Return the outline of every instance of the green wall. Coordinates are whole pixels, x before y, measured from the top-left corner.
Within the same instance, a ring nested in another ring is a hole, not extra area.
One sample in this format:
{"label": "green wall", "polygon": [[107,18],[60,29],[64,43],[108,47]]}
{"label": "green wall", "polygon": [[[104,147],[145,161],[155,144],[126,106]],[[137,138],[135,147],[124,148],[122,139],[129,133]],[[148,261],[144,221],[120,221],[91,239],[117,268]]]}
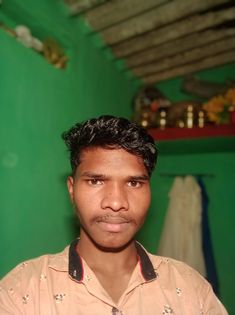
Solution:
{"label": "green wall", "polygon": [[[152,253],[156,253],[168,204],[168,195],[173,183],[173,177],[161,176],[162,173],[185,174],[213,174],[213,177],[203,177],[203,181],[205,185],[209,198],[209,218],[213,249],[220,287],[220,291],[221,299],[228,309],[231,315],[235,314],[235,306],[233,289],[235,278],[235,273],[234,269],[235,261],[235,253],[234,249],[235,231],[233,227],[235,219],[235,186],[234,182],[235,164],[235,150],[234,141],[230,141],[232,147],[228,148],[226,137],[224,146],[220,138],[217,145],[215,140],[190,140],[172,141],[163,143],[157,142],[159,149],[159,159],[156,171],[154,172],[152,180],[152,202],[148,217],[143,230],[139,233],[138,238]],[[197,76],[202,79],[217,82],[225,82],[227,78],[235,80],[235,64],[227,65],[198,73]],[[182,78],[177,78],[172,80],[162,82],[157,85],[172,101],[189,100],[190,96],[180,92]],[[198,150],[201,154],[194,153]]]}
{"label": "green wall", "polygon": [[[59,135],[78,120],[106,113],[131,117],[130,102],[140,82],[131,80],[129,76],[119,70],[121,62],[114,62],[108,49],[101,49],[102,43],[96,35],[92,35],[89,29],[80,19],[68,18],[68,13],[62,2],[54,1],[7,0],[0,6],[0,19],[12,26],[16,24],[25,24],[31,27],[34,35],[42,39],[49,35],[57,39],[65,49],[69,57],[68,67],[64,70],[59,70],[50,65],[39,55],[23,46],[0,29],[0,189],[0,246],[1,252],[0,277],[20,261],[48,252],[55,252],[61,249],[76,236],[77,231],[74,221],[74,217],[65,188],[65,180],[69,170],[65,148]],[[152,178],[153,192],[153,199],[149,215],[143,230],[138,237],[149,250],[156,254],[157,247],[168,202],[167,195],[171,187],[173,178],[159,176],[164,172],[203,173],[212,173],[216,176],[204,180],[210,199],[209,216],[214,249],[221,290],[221,297],[231,314],[235,314],[233,291],[235,254],[233,249],[234,237],[233,226],[234,216],[234,185],[233,176],[235,165],[235,154],[222,152],[198,154],[161,154],[161,144],[159,144],[160,153],[158,167]],[[227,78],[235,77],[235,64],[208,71],[200,72],[199,77],[223,82]],[[176,101],[189,98],[180,92],[181,77],[157,85],[171,99]]]}
{"label": "green wall", "polygon": [[64,47],[69,57],[68,67],[64,70],[57,69],[48,63],[44,58],[33,51],[24,47],[0,28],[0,188],[0,248],[1,252],[0,271],[0,277],[22,260],[48,252],[55,252],[60,250],[75,237],[77,232],[74,221],[73,211],[70,205],[65,186],[67,174],[70,170],[65,146],[60,138],[61,133],[69,128],[73,123],[102,114],[113,114],[129,117],[131,113],[130,102],[139,82],[134,82],[118,70],[118,66],[109,57],[109,52],[99,48],[99,38],[90,35],[89,30],[82,20],[68,18],[68,11],[57,1],[25,1],[10,0],[4,1],[0,9],[0,20],[13,27],[17,24],[24,24],[30,26],[34,35],[42,39],[48,36],[55,37]]}
{"label": "green wall", "polygon": [[[230,81],[228,80],[235,81],[235,63],[231,63],[225,65],[216,67],[212,69],[202,71],[197,73],[196,77],[202,80],[218,83],[224,83]],[[194,99],[198,99],[194,96],[183,92],[181,90],[183,78],[182,77],[179,77],[165,81],[160,82],[156,85],[171,101],[176,102],[184,100]]]}

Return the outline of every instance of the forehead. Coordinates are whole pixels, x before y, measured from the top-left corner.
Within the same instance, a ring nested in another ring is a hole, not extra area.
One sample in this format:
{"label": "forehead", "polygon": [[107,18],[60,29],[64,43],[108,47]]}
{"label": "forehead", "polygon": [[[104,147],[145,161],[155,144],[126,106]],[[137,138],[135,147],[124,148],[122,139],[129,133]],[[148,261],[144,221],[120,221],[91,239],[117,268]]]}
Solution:
{"label": "forehead", "polygon": [[82,151],[80,158],[80,163],[77,170],[80,172],[83,171],[90,171],[99,172],[104,174],[111,171],[119,173],[124,172],[128,172],[129,174],[133,173],[148,174],[146,169],[142,158],[130,153],[125,150],[121,148],[108,149],[106,148],[96,147],[94,148],[89,148]]}

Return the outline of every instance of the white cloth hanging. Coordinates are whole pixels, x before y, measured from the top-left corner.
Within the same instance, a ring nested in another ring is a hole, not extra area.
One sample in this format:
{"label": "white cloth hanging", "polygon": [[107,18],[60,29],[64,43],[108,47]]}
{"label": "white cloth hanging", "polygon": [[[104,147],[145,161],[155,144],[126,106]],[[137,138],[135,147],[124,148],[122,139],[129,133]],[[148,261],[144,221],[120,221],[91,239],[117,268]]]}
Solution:
{"label": "white cloth hanging", "polygon": [[202,212],[201,191],[200,187],[194,177],[190,176],[186,176],[185,178],[177,177],[174,180],[172,188],[169,194],[169,204],[166,215],[162,233],[157,253],[162,256],[171,257],[175,259],[183,261],[197,270],[204,276],[206,276],[206,271],[204,258],[202,248],[202,241],[201,218]]}

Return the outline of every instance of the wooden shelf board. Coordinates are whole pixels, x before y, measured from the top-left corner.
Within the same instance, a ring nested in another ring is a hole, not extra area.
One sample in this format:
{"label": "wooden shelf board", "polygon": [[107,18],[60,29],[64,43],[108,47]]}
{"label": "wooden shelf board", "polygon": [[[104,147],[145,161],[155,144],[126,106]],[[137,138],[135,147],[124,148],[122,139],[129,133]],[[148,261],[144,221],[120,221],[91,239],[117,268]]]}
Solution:
{"label": "wooden shelf board", "polygon": [[194,154],[222,152],[235,152],[235,125],[224,125],[222,126],[207,126],[203,128],[182,129],[180,128],[169,128],[164,130],[154,129],[150,129],[149,132],[153,137],[156,141],[159,152],[160,155],[179,154]]}
{"label": "wooden shelf board", "polygon": [[163,130],[155,128],[151,129],[148,130],[149,134],[153,136],[154,139],[158,141],[167,140],[172,140],[199,138],[212,137],[231,136],[235,136],[235,124],[232,124],[228,125],[212,126],[208,126],[201,128],[197,127],[191,128],[167,128]]}

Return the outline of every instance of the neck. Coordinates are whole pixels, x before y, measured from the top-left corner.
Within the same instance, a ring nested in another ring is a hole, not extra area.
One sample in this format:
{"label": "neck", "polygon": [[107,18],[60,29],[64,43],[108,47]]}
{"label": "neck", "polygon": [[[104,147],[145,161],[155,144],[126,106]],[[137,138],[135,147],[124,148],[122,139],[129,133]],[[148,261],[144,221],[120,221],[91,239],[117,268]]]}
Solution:
{"label": "neck", "polygon": [[137,253],[134,240],[130,242],[124,247],[117,249],[108,249],[100,247],[91,240],[87,235],[87,234],[81,231],[80,239],[78,243],[77,250],[80,256],[85,260],[88,265],[93,271],[98,270],[104,270],[107,272],[115,270],[119,270],[120,271],[125,269],[131,272],[133,271],[137,263]]}

